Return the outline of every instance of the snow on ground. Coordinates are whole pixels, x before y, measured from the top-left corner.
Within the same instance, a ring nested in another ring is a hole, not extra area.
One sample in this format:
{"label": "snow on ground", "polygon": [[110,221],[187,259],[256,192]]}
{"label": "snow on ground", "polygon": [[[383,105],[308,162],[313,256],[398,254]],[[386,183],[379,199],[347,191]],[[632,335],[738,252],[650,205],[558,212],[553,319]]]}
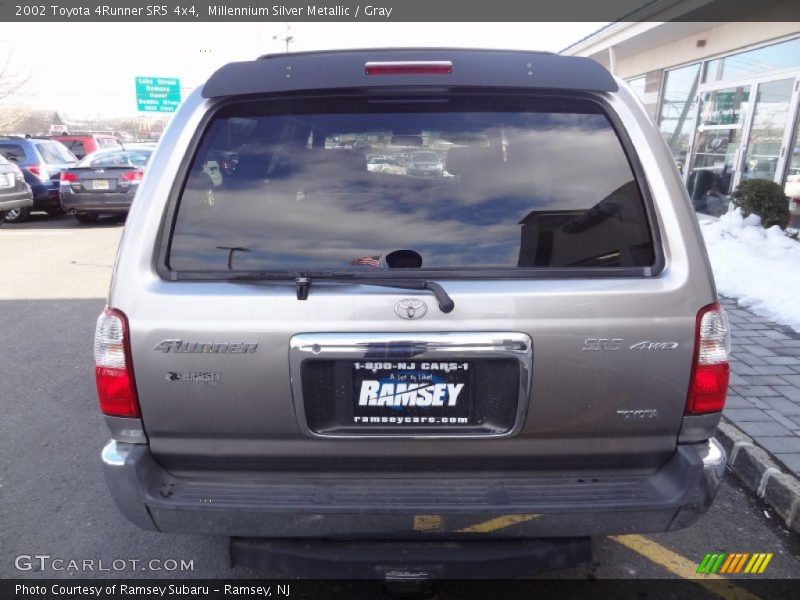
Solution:
{"label": "snow on ground", "polygon": [[800,266],[800,243],[787,237],[779,227],[774,226],[766,230],[761,227],[760,218],[754,215],[744,218],[737,208],[716,220],[702,220],[701,225],[719,293],[738,300],[739,304],[768,319],[800,331],[800,278],[797,271]]}

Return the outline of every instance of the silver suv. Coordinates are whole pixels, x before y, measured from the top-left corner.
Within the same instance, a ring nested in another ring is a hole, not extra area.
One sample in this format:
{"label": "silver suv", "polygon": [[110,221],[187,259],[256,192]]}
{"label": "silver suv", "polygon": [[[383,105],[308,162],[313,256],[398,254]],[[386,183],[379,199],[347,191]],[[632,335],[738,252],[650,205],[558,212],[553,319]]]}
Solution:
{"label": "silver suv", "polygon": [[[300,568],[298,557],[318,567],[334,556],[336,574],[382,576],[395,572],[458,576],[495,559],[495,577],[530,552],[531,540],[582,540],[594,535],[672,530],[688,526],[710,506],[723,472],[726,454],[713,438],[726,397],[729,331],[692,209],[669,152],[645,112],[627,88],[591,59],[525,52],[425,49],[328,52],[272,56],[224,66],[184,102],[160,142],[129,217],[119,251],[107,308],[98,319],[95,346],[97,389],[112,439],[101,453],[108,482],[120,510],[143,529],[236,537],[235,555],[245,563],[257,549],[267,563]],[[367,156],[412,155],[435,152],[448,177],[425,178],[367,169]],[[215,178],[207,172],[226,157]]]}

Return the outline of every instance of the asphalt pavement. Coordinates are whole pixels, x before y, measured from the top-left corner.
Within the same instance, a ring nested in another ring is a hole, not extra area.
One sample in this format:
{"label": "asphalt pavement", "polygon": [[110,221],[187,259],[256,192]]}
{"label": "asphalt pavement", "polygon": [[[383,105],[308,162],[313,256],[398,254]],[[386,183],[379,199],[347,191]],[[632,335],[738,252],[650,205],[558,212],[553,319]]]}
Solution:
{"label": "asphalt pavement", "polygon": [[[117,511],[105,486],[98,454],[109,437],[94,395],[92,345],[95,319],[102,309],[122,224],[111,221],[94,226],[79,225],[72,217],[52,218],[37,215],[30,223],[0,227],[0,451],[0,578],[83,577],[247,578],[274,575],[228,566],[227,539],[144,532],[129,524]],[[771,510],[729,474],[709,512],[690,529],[665,534],[594,539],[592,562],[542,576],[575,579],[626,579],[691,577],[698,564],[708,552],[758,552],[775,553],[762,578],[800,578],[800,536],[788,530]],[[698,597],[754,597],[738,595],[754,579],[731,575],[729,588],[713,590],[697,585]],[[92,561],[92,569],[54,570],[49,558],[45,568],[24,556],[48,555],[53,559]],[[447,583],[438,591],[441,598],[477,597],[475,589]],[[349,598],[370,597],[372,587],[347,589]],[[522,595],[528,582],[510,584],[504,596]],[[190,563],[192,568],[167,570],[172,561]],[[124,569],[111,568],[115,561],[125,561]],[[331,590],[320,589],[319,597],[328,597]]]}

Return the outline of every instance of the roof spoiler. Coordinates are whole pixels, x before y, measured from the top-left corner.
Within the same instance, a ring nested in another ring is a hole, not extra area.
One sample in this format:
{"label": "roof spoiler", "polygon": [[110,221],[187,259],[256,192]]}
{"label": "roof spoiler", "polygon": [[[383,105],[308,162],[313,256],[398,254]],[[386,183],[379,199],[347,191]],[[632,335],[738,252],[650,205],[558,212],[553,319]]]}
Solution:
{"label": "roof spoiler", "polygon": [[[536,52],[457,49],[386,49],[315,52],[266,56],[254,61],[229,63],[215,72],[203,87],[202,96],[206,98],[257,94],[334,89],[416,86],[474,87],[548,89],[599,92],[613,92],[619,90],[616,81],[604,67],[592,59]],[[367,73],[366,63],[452,62],[452,69],[446,73],[421,73],[415,70],[376,76]]]}

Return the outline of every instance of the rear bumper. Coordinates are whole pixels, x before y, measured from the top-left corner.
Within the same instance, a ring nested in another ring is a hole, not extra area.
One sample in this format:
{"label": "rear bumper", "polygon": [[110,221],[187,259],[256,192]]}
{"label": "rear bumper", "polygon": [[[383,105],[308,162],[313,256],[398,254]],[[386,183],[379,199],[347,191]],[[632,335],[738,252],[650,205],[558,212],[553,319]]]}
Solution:
{"label": "rear bumper", "polygon": [[33,201],[31,193],[27,189],[16,192],[7,193],[0,190],[0,212],[6,211],[19,208],[29,207],[33,205]]}
{"label": "rear bumper", "polygon": [[670,460],[654,473],[642,475],[609,475],[603,472],[559,476],[529,473],[499,475],[495,473],[449,474],[345,474],[273,473],[258,479],[230,475],[179,479],[169,474],[154,460],[147,445],[111,441],[102,452],[104,470],[113,497],[124,516],[144,529],[170,532],[270,538],[316,538],[406,540],[526,539],[545,537],[571,537],[664,531],[688,526],[710,507],[724,472],[726,454],[714,439],[703,443],[679,446]]}
{"label": "rear bumper", "polygon": [[135,190],[119,193],[115,192],[105,193],[74,193],[70,191],[62,190],[61,195],[61,205],[63,209],[69,212],[73,211],[82,213],[87,212],[108,214],[115,213],[127,213],[130,209],[135,194]]}
{"label": "rear bumper", "polygon": [[54,208],[60,206],[59,189],[58,182],[46,181],[37,181],[30,184],[33,197],[33,210],[44,210],[50,208]]}

